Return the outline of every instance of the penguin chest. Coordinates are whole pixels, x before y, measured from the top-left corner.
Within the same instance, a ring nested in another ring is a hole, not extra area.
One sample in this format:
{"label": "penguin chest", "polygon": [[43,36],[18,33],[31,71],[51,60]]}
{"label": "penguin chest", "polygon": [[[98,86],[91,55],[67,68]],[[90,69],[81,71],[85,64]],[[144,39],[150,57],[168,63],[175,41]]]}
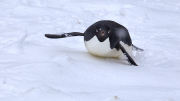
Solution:
{"label": "penguin chest", "polygon": [[[108,37],[104,42],[100,42],[95,35],[91,40],[87,41],[85,41],[85,45],[88,51],[92,54],[103,57],[120,57],[118,56],[122,55],[122,51],[121,50],[117,51],[116,48],[111,49],[110,46],[110,42]],[[122,44],[126,50],[126,51],[130,50],[130,47],[124,44]]]}

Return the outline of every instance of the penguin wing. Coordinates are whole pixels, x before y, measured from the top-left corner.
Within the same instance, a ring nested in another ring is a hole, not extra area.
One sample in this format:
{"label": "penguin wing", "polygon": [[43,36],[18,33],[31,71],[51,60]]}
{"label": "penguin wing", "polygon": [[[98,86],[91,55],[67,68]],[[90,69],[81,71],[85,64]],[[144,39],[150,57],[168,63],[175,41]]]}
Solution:
{"label": "penguin wing", "polygon": [[120,41],[121,41],[129,46],[133,45],[132,44],[132,42],[129,34],[127,29],[122,27],[121,28],[115,29],[109,38],[110,42],[110,47],[111,49],[116,48],[119,52],[119,48],[121,50],[128,59],[128,63],[129,62],[133,65],[138,66],[131,57],[125,49],[120,43]]}
{"label": "penguin wing", "polygon": [[118,46],[124,54],[128,59],[128,62],[135,66],[138,66],[128,53],[123,46],[119,43]]}

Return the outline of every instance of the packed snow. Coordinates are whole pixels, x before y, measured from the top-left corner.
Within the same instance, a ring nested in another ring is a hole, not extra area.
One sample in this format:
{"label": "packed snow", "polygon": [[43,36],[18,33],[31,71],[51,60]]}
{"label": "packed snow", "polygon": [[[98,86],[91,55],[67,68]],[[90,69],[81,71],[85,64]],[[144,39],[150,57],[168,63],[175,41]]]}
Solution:
{"label": "packed snow", "polygon": [[[180,101],[180,37],[180,0],[0,0],[0,101]],[[84,40],[82,36],[72,37],[60,39],[49,39],[44,36],[44,34],[59,34],[67,32],[84,32],[90,25],[100,20],[113,20],[125,26],[129,31],[133,44],[145,50],[143,52],[133,51],[133,58],[139,66],[131,66],[122,56],[118,59],[112,58],[105,58],[97,57],[88,53],[84,44]]]}

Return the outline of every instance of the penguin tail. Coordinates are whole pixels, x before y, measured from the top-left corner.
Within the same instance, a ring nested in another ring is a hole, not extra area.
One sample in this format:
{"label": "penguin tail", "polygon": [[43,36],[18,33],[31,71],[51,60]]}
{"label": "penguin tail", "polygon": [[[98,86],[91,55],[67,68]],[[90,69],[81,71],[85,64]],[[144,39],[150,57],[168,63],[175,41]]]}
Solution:
{"label": "penguin tail", "polygon": [[72,33],[68,33],[58,34],[46,34],[44,35],[48,38],[63,38],[75,36],[84,36],[84,33],[76,32],[70,32]]}

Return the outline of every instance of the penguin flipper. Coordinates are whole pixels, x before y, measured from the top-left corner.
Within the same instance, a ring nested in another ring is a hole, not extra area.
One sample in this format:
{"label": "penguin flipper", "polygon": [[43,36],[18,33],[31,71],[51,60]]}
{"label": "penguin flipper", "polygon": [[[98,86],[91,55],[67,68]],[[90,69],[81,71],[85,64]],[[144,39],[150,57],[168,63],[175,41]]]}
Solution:
{"label": "penguin flipper", "polygon": [[44,35],[48,38],[63,38],[75,36],[84,36],[84,33],[76,32],[71,32],[73,33],[69,33],[57,34],[46,34]]}
{"label": "penguin flipper", "polygon": [[118,45],[121,50],[128,59],[128,62],[135,66],[138,66],[128,53],[123,46],[119,43]]}

